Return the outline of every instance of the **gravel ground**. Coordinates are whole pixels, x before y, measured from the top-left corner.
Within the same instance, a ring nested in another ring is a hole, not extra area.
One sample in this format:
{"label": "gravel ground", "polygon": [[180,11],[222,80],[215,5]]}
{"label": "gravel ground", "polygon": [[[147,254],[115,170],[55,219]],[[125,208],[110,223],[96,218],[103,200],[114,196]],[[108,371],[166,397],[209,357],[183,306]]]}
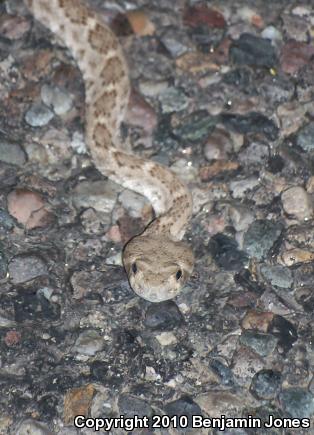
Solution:
{"label": "gravel ground", "polygon": [[[100,418],[143,416],[188,415],[189,427],[129,429],[129,433],[156,434],[190,433],[219,434],[219,428],[190,428],[193,414],[211,418],[252,416],[267,422],[271,414],[280,420],[274,428],[227,428],[224,434],[314,434],[313,321],[314,299],[314,17],[313,2],[225,0],[199,3],[192,0],[125,0],[92,2],[119,36],[129,61],[133,90],[122,134],[129,137],[137,153],[168,165],[187,182],[194,196],[194,215],[187,236],[197,258],[195,272],[182,293],[176,300],[153,305],[132,294],[119,258],[123,244],[152,218],[152,206],[143,198],[107,180],[94,168],[84,145],[84,86],[79,72],[69,54],[47,30],[32,21],[20,0],[9,0],[0,4],[0,360],[0,434],[94,434],[94,428],[74,429],[73,420],[77,414]],[[294,425],[311,423],[311,428],[283,429],[281,424],[290,424],[294,416]],[[126,433],[121,427],[109,433]]]}

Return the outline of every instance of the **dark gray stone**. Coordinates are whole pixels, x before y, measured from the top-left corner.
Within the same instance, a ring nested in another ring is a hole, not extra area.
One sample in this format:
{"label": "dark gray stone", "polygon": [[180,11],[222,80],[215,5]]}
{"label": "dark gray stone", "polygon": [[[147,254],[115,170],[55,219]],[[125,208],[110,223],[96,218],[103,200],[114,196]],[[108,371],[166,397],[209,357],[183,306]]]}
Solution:
{"label": "dark gray stone", "polygon": [[266,280],[270,282],[270,284],[276,287],[290,289],[293,283],[293,278],[292,273],[290,269],[284,266],[280,265],[266,265],[266,264],[261,266],[261,273]]}
{"label": "dark gray stone", "polygon": [[11,279],[14,284],[20,284],[31,280],[40,276],[46,275],[48,273],[47,266],[42,259],[35,255],[19,255],[14,257],[9,264],[9,273]]}
{"label": "dark gray stone", "polygon": [[297,134],[297,138],[296,142],[298,146],[300,146],[303,150],[308,152],[314,150],[314,122],[311,122],[305,126],[301,128]]}
{"label": "dark gray stone", "polygon": [[28,110],[25,115],[25,120],[30,126],[35,127],[41,127],[47,125],[54,116],[53,112],[46,106],[44,104],[38,103],[34,103]]}
{"label": "dark gray stone", "polygon": [[261,259],[267,256],[268,253],[280,236],[282,231],[282,224],[278,222],[274,222],[270,220],[255,220],[249,227],[247,231],[244,236],[243,249],[252,257],[256,257],[257,259]]}
{"label": "dark gray stone", "polygon": [[268,400],[274,398],[278,392],[279,388],[281,384],[281,377],[280,373],[272,370],[265,370],[260,371],[254,375],[251,385],[250,389],[253,395],[260,399]]}
{"label": "dark gray stone", "polygon": [[279,397],[280,402],[282,407],[284,411],[288,412],[293,418],[308,418],[314,415],[314,395],[308,391],[302,388],[294,387],[296,388],[288,388],[282,391]]}
{"label": "dark gray stone", "polygon": [[267,356],[275,350],[278,340],[277,338],[270,334],[264,334],[256,332],[250,331],[245,331],[240,337],[240,342],[245,345],[249,347],[257,353],[262,356]]}
{"label": "dark gray stone", "polygon": [[144,323],[148,328],[155,330],[155,329],[162,330],[170,330],[177,326],[183,322],[183,317],[176,304],[172,301],[166,301],[159,303],[151,304],[148,308],[146,312]]}
{"label": "dark gray stone", "polygon": [[210,116],[207,111],[203,110],[194,112],[184,118],[178,127],[173,130],[173,134],[179,139],[183,140],[185,142],[190,142],[188,141],[196,142],[200,140],[205,139],[208,135],[214,128],[217,121],[214,117]]}
{"label": "dark gray stone", "polygon": [[256,36],[248,33],[243,33],[238,40],[233,42],[230,47],[229,54],[231,61],[236,64],[243,65],[252,65],[266,67],[274,67],[278,62],[275,48],[272,46],[270,41]]}
{"label": "dark gray stone", "polygon": [[136,416],[141,417],[146,416],[150,417],[153,413],[152,407],[144,400],[132,395],[128,394],[122,394],[118,400],[118,405],[120,413],[128,417],[132,417]]}
{"label": "dark gray stone", "polygon": [[238,133],[244,134],[251,133],[259,133],[264,135],[268,139],[272,141],[277,139],[279,130],[273,121],[269,119],[264,115],[258,112],[251,112],[245,115],[239,114],[227,113],[223,113],[219,116],[222,123],[232,130]]}

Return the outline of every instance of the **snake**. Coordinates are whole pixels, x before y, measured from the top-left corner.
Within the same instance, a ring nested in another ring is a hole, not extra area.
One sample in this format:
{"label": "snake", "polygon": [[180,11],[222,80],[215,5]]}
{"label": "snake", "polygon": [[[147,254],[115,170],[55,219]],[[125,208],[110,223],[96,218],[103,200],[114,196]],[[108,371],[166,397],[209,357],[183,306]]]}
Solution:
{"label": "snake", "polygon": [[121,134],[121,126],[128,104],[131,86],[127,63],[120,42],[108,25],[104,23],[99,14],[81,0],[24,0],[25,5],[36,20],[56,35],[58,41],[68,49],[81,72],[85,88],[85,140],[94,165],[104,176],[126,188],[146,197],[153,207],[155,216],[142,232],[129,240],[124,247],[122,253],[122,262],[127,274],[130,286],[137,295],[150,302],[161,302],[174,298],[179,294],[192,273],[195,259],[191,247],[182,240],[192,216],[193,205],[191,192],[175,173],[168,168],[154,161],[140,157],[127,150]]}

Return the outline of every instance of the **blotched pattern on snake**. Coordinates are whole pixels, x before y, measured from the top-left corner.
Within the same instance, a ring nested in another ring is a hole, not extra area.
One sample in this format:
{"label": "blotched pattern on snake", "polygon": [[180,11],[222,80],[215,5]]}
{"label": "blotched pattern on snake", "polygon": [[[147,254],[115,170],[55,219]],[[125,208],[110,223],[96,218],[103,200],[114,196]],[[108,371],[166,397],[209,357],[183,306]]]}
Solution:
{"label": "blotched pattern on snake", "polygon": [[123,262],[132,288],[138,295],[152,302],[159,302],[176,296],[192,272],[194,259],[191,249],[181,241],[192,214],[192,198],[187,188],[169,169],[152,161],[140,158],[123,150],[123,144],[120,137],[120,127],[128,101],[130,88],[127,65],[119,42],[111,30],[102,22],[97,14],[79,0],[25,0],[26,5],[36,19],[56,34],[71,52],[81,71],[85,82],[86,114],[86,142],[95,165],[101,173],[118,183],[147,197],[151,202],[157,217],[146,228],[142,233],[129,241],[123,251]]}

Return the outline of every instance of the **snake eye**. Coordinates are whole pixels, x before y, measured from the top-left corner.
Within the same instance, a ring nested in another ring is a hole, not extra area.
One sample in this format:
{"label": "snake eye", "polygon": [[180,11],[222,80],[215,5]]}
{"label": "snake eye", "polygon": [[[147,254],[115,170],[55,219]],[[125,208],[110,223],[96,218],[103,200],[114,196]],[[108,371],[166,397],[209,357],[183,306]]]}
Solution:
{"label": "snake eye", "polygon": [[182,276],[182,271],[179,269],[176,273],[176,280],[178,281]]}
{"label": "snake eye", "polygon": [[135,262],[131,264],[133,265],[131,267],[133,274],[134,272],[134,276],[137,272],[137,266]]}

